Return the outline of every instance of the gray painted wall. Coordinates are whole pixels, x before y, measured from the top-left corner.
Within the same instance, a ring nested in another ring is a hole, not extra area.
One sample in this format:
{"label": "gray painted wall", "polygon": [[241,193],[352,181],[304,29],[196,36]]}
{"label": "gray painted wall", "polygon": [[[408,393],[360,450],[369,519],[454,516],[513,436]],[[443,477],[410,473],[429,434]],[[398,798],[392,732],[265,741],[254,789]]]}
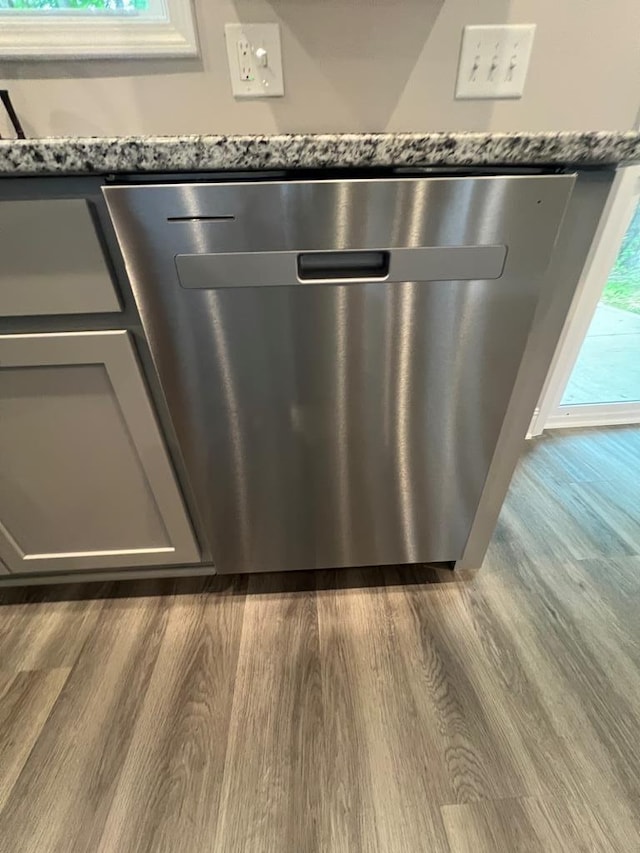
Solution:
{"label": "gray painted wall", "polygon": [[[472,129],[628,129],[635,124],[640,103],[640,49],[640,2],[634,0],[335,0],[195,0],[203,56],[196,60],[164,60],[3,63],[0,84],[9,88],[29,135],[169,134],[173,133]],[[456,101],[453,97],[462,27],[467,23],[502,23],[538,23],[525,97],[514,101]],[[286,94],[283,99],[235,103],[230,93],[223,34],[225,21],[279,21],[282,29]]]}

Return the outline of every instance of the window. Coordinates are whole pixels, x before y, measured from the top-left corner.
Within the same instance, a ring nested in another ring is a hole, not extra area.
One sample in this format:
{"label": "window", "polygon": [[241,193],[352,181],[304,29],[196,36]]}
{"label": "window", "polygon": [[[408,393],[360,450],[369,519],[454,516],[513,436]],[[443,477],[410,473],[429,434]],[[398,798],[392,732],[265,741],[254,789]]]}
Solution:
{"label": "window", "polygon": [[0,59],[63,59],[110,57],[197,56],[197,45],[191,0],[0,0]]}
{"label": "window", "polygon": [[148,9],[149,0],[0,0],[0,10],[18,10],[22,11],[41,10],[64,12],[113,12],[117,14],[124,14]]}

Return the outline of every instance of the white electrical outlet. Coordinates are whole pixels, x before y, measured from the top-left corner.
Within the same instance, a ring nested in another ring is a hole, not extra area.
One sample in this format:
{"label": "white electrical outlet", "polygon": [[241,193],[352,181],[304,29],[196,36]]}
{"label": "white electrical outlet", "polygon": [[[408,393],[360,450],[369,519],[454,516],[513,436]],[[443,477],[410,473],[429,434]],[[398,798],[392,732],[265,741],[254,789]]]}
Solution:
{"label": "white electrical outlet", "polygon": [[283,76],[279,24],[237,24],[227,23],[225,27],[226,48],[233,95],[240,98],[278,97],[284,94]]}
{"label": "white electrical outlet", "polygon": [[242,36],[237,41],[239,79],[244,82],[252,81],[254,79],[252,59],[251,48],[250,43],[246,37]]}
{"label": "white electrical outlet", "polygon": [[535,23],[520,25],[490,25],[468,26],[464,28],[459,62],[456,95],[457,99],[488,99],[517,98],[522,97],[536,27]]}

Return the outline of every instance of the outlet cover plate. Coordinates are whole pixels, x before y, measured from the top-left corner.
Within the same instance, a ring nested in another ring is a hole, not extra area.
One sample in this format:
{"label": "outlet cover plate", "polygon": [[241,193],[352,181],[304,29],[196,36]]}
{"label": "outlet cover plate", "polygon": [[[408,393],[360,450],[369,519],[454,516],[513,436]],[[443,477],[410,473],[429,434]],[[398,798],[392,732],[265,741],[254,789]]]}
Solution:
{"label": "outlet cover plate", "polygon": [[464,27],[460,56],[456,89],[456,99],[488,99],[521,98],[523,93],[536,26],[535,24],[521,24],[517,25],[490,25],[468,26]]}
{"label": "outlet cover plate", "polygon": [[275,23],[252,24],[238,23],[226,23],[225,28],[226,48],[233,95],[237,98],[251,98],[278,97],[284,95],[284,88],[279,25]]}

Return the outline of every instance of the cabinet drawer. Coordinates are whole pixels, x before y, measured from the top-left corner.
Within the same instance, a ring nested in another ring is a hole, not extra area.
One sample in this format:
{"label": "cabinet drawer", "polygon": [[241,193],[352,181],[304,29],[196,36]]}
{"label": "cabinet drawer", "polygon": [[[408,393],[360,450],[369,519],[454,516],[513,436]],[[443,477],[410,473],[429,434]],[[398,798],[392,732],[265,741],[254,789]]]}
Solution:
{"label": "cabinet drawer", "polygon": [[118,312],[121,306],[85,199],[50,199],[46,200],[0,201],[0,316],[14,316]]}

